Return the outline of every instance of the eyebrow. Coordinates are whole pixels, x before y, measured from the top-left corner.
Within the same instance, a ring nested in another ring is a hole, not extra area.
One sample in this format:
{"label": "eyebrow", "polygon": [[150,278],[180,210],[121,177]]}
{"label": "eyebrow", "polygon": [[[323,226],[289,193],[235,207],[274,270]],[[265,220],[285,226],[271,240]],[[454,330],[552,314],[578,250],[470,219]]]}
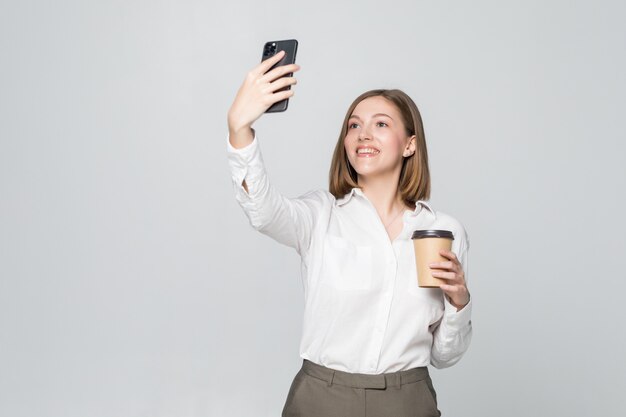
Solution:
{"label": "eyebrow", "polygon": [[[378,114],[374,114],[373,117],[382,116],[388,117],[389,119],[394,120],[392,117],[386,114],[382,113],[376,113]],[[357,115],[351,115],[350,118],[355,118],[361,120],[363,120]]]}

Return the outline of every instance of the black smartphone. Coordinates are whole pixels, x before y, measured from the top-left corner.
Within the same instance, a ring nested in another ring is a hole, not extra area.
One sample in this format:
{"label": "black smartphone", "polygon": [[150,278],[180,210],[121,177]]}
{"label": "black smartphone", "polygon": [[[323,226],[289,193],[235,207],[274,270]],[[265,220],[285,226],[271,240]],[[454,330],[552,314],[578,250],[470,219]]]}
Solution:
{"label": "black smartphone", "polygon": [[[293,39],[288,40],[272,41],[264,43],[262,61],[263,61],[273,56],[279,51],[284,50],[285,54],[281,60],[269,69],[271,70],[277,67],[295,63],[296,55],[298,44],[297,40]],[[288,104],[288,98],[275,103],[266,110],[266,113],[281,112],[287,110]],[[287,86],[277,91],[282,91],[291,89],[291,86]],[[289,73],[284,76],[292,76],[294,73]]]}

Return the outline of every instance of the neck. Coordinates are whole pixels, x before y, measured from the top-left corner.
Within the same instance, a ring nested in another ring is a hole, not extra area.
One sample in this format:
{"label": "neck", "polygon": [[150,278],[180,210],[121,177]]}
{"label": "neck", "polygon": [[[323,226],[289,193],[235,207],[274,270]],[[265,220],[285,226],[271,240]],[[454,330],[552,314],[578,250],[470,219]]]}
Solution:
{"label": "neck", "polygon": [[398,193],[398,187],[399,173],[395,173],[385,178],[383,177],[369,178],[359,177],[358,183],[368,200],[373,204],[379,215],[383,218],[388,218],[397,214],[399,210],[403,210],[407,207]]}

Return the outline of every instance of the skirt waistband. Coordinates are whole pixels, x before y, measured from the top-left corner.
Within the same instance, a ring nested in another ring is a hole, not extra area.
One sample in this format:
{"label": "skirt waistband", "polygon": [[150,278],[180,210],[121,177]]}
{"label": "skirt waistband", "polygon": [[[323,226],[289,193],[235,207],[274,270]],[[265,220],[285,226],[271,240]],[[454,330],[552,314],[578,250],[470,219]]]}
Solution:
{"label": "skirt waistband", "polygon": [[325,367],[303,358],[302,371],[312,377],[326,381],[328,385],[337,384],[356,388],[385,389],[388,387],[394,387],[399,389],[401,385],[415,382],[429,378],[429,372],[427,367],[418,367],[403,371],[379,374],[370,374],[350,373]]}

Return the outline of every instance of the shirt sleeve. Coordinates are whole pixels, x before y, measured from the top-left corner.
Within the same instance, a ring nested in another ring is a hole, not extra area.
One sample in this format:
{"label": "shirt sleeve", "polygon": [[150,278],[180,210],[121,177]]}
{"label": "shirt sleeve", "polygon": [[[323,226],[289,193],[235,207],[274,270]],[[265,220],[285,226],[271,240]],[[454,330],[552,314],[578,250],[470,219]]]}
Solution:
{"label": "shirt sleeve", "polygon": [[[433,343],[431,351],[431,364],[436,368],[440,369],[449,367],[457,363],[468,349],[471,341],[472,333],[471,313],[472,307],[472,298],[470,295],[470,302],[459,311],[449,302],[448,297],[444,295],[444,314],[441,320],[434,325],[435,329],[433,333]],[[461,226],[461,231],[455,236],[455,240],[459,240],[458,250],[454,251],[457,255],[463,267],[465,278],[467,284],[468,270],[468,257],[469,241],[465,231]]]}
{"label": "shirt sleeve", "polygon": [[[248,218],[253,228],[279,242],[295,249],[299,255],[303,255],[307,252],[310,246],[312,232],[317,218],[329,201],[329,194],[321,190],[311,191],[296,198],[288,198],[283,196],[270,184],[265,168],[257,138],[255,134],[252,143],[242,148],[234,148],[227,139],[227,153],[236,199]],[[243,186],[244,179],[248,190],[247,192]]]}

